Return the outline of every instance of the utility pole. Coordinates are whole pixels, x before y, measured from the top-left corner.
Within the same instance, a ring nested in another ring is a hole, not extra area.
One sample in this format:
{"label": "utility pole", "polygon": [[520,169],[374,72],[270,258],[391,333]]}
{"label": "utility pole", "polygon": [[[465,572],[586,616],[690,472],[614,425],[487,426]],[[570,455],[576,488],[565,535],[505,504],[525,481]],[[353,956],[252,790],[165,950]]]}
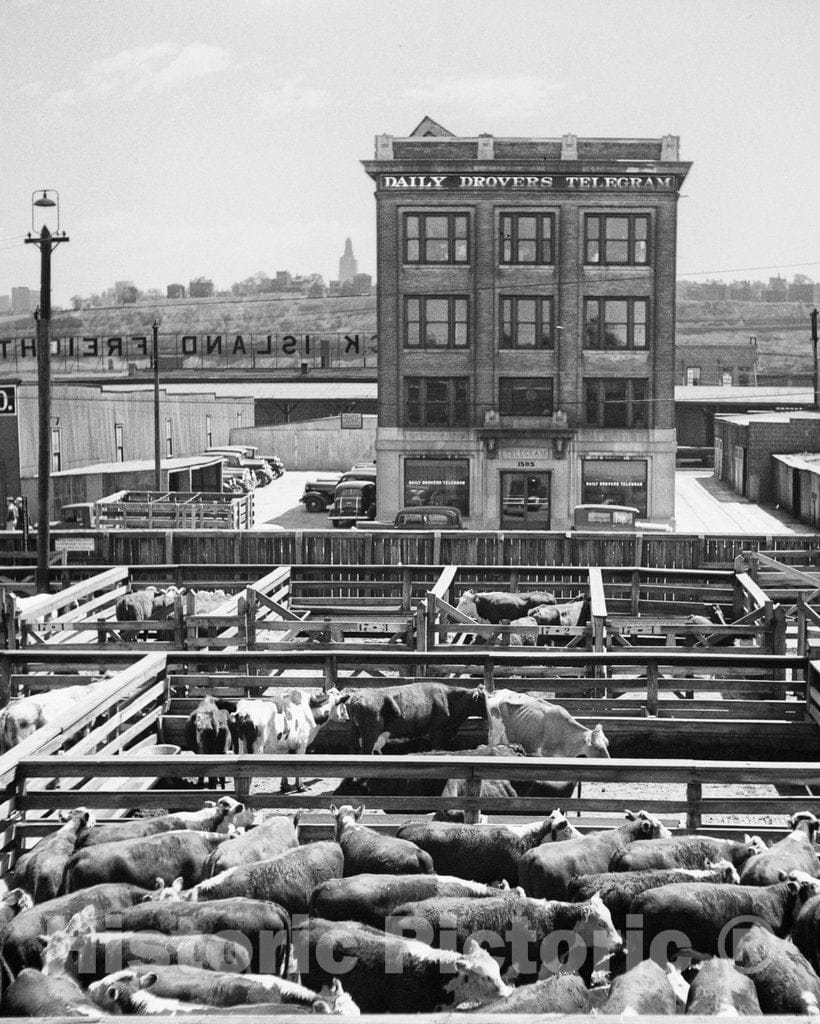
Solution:
{"label": "utility pole", "polygon": [[34,207],[58,207],[58,231],[53,235],[44,224],[38,237],[30,235],[23,241],[39,246],[41,258],[40,301],[36,341],[37,353],[39,432],[38,467],[38,506],[36,588],[39,593],[47,593],[49,589],[49,573],[51,494],[51,368],[50,337],[51,299],[51,254],[59,243],[70,241],[65,232],[59,233],[59,202],[48,198],[48,190],[43,190],[41,198],[34,200],[32,195],[32,222],[34,217]]}
{"label": "utility pole", "polygon": [[152,346],[154,425],[154,490],[159,493],[161,489],[161,462],[160,439],[160,415],[159,382],[158,341],[158,323],[155,319],[152,325]]}
{"label": "utility pole", "polygon": [[811,328],[811,339],[813,343],[814,367],[813,382],[814,404],[815,409],[820,409],[820,381],[818,378],[818,311],[816,307],[810,314]]}

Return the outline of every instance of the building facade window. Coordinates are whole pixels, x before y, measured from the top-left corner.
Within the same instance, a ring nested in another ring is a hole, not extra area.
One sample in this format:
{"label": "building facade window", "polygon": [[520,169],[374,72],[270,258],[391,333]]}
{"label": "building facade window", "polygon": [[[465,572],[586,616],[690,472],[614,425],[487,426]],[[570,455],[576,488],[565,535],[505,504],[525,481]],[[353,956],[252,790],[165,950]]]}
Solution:
{"label": "building facade window", "polygon": [[173,453],[172,422],[171,418],[165,418],[165,454],[168,458],[172,457]]}
{"label": "building facade window", "polygon": [[501,263],[516,265],[539,265],[552,264],[554,260],[554,216],[550,214],[511,213],[501,215]]}
{"label": "building facade window", "polygon": [[731,386],[733,383],[733,375],[732,371],[722,371],[721,374],[720,382],[722,386]]}
{"label": "building facade window", "polygon": [[647,516],[647,462],[643,460],[603,459],[587,459],[582,460],[582,503],[587,504],[603,504],[622,505],[636,507],[643,516]]}
{"label": "building facade window", "polygon": [[124,462],[124,426],[120,423],[115,423],[114,429],[115,439],[115,461],[120,462]]}
{"label": "building facade window", "polygon": [[61,472],[61,432],[59,427],[51,429],[51,472]]}
{"label": "building facade window", "polygon": [[409,348],[467,348],[469,344],[468,320],[469,302],[465,296],[407,296],[405,300],[405,346]]}
{"label": "building facade window", "polygon": [[585,338],[584,347],[588,349],[614,350],[647,349],[648,298],[609,298],[597,297],[585,299]]}
{"label": "building facade window", "polygon": [[405,506],[422,505],[444,505],[457,508],[465,516],[469,515],[469,459],[428,459],[406,458],[404,462],[404,502]]}
{"label": "building facade window", "polygon": [[585,214],[585,263],[604,265],[647,265],[650,261],[649,239],[650,225],[650,216],[646,214]]}
{"label": "building facade window", "polygon": [[535,297],[501,296],[501,321],[500,348],[548,349],[553,347],[552,316],[554,310],[551,297]]}
{"label": "building facade window", "polygon": [[469,425],[469,378],[431,378],[408,377],[405,381],[405,418],[407,426],[455,426],[460,427]]}
{"label": "building facade window", "polygon": [[504,416],[551,416],[553,412],[553,380],[549,378],[539,378],[533,377],[521,378],[501,377],[499,381],[499,413]]}
{"label": "building facade window", "polygon": [[209,448],[213,446],[212,421],[212,416],[206,413],[205,420],[206,448]]}
{"label": "building facade window", "polygon": [[465,214],[441,214],[437,213],[419,214],[412,213],[404,215],[404,262],[414,264],[465,264],[469,262],[469,217]]}
{"label": "building facade window", "polygon": [[586,426],[624,428],[645,428],[649,427],[647,404],[647,380],[637,378],[620,379],[614,378],[585,378],[584,383],[585,420]]}
{"label": "building facade window", "polygon": [[691,366],[686,368],[686,384],[691,386],[700,384],[701,369],[697,366]]}

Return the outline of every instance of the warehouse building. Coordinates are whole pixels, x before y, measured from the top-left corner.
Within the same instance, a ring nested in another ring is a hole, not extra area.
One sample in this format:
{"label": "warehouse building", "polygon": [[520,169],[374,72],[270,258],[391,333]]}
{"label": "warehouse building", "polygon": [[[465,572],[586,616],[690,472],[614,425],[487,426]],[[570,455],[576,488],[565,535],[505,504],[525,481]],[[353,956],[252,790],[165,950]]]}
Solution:
{"label": "warehouse building", "polygon": [[676,215],[679,190],[691,164],[679,161],[679,139],[584,139],[569,135],[559,139],[459,138],[426,117],[409,137],[377,136],[375,159],[363,163],[376,186],[378,254],[379,418],[377,445],[380,519],[389,519],[400,505],[441,502],[459,507],[471,528],[566,529],[577,503],[606,501],[638,506],[643,515],[666,521],[674,516],[675,427],[673,410]]}

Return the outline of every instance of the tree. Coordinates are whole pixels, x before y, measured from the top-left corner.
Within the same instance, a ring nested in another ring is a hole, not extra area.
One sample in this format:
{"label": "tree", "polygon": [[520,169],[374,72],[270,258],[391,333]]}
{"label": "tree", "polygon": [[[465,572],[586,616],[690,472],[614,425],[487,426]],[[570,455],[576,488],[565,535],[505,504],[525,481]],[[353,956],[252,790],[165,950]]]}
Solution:
{"label": "tree", "polygon": [[70,300],[72,310],[76,311],[81,309],[83,305],[84,299],[79,295],[73,295]]}

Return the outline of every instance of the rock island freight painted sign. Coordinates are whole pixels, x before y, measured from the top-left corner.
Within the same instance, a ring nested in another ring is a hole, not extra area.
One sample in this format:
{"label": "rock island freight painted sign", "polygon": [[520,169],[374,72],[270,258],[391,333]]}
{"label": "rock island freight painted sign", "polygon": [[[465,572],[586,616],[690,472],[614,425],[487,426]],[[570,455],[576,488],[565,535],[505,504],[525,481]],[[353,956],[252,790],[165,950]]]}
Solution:
{"label": "rock island freight painted sign", "polygon": [[465,174],[409,174],[405,175],[382,175],[380,180],[381,188],[388,190],[514,190],[557,191],[601,190],[652,192],[657,191],[676,191],[678,187],[677,175],[634,174],[594,175],[541,175],[495,174],[489,175]]}
{"label": "rock island freight painted sign", "polygon": [[[248,334],[219,332],[190,334],[182,333],[159,336],[159,354],[161,359],[175,358],[182,363],[211,363],[230,364],[239,362],[259,366],[296,365],[306,359],[319,366],[374,361],[376,352],[376,335],[358,332]],[[107,367],[110,361],[141,364],[150,362],[151,340],[147,335],[89,335],[51,338],[52,362],[58,369],[61,363],[82,365],[89,370],[97,361]],[[0,337],[0,369],[5,363],[36,362],[36,340],[33,336],[13,337]]]}

